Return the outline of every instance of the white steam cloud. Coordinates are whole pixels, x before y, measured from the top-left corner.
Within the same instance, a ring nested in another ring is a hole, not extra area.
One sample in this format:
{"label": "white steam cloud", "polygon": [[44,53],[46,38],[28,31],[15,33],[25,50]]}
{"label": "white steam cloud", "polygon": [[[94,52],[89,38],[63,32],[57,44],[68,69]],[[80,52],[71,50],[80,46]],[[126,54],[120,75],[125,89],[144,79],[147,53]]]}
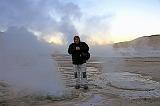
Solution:
{"label": "white steam cloud", "polygon": [[20,27],[24,27],[28,29],[31,29],[38,32],[42,32],[44,34],[42,35],[50,34],[50,35],[54,32],[59,32],[63,33],[64,36],[69,42],[74,33],[78,33],[72,21],[73,20],[79,20],[82,14],[81,13],[80,8],[76,5],[70,2],[69,3],[65,3],[58,0],[14,0],[1,0],[0,3],[0,11],[1,15],[0,20],[0,29],[9,28],[7,27],[13,26]]}
{"label": "white steam cloud", "polygon": [[37,40],[37,39],[33,34],[29,32],[24,28],[20,28],[12,27],[7,30],[7,31],[0,34],[0,80],[7,80],[13,86],[19,89],[19,90],[28,89],[32,91],[41,91],[47,93],[49,92],[54,93],[62,91],[64,88],[63,83],[59,74],[57,70],[56,64],[52,58],[51,55],[52,54],[54,50],[51,49],[55,49],[49,45],[43,42]]}

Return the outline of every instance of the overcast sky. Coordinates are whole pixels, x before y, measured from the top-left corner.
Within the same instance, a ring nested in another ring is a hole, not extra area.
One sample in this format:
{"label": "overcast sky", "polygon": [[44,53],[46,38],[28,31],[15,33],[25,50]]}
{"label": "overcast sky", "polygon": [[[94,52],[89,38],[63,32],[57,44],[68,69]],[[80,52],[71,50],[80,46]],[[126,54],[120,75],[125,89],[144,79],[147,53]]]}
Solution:
{"label": "overcast sky", "polygon": [[153,34],[159,34],[160,32],[159,27],[160,29],[160,0],[0,0],[0,14],[1,12],[0,21],[0,29],[2,30],[12,26],[20,27],[24,27],[33,32],[38,36],[50,42],[61,44],[72,41],[72,37],[76,34],[80,35],[82,39],[91,44],[100,44],[98,45],[129,40],[131,40],[141,36],[145,36]]}

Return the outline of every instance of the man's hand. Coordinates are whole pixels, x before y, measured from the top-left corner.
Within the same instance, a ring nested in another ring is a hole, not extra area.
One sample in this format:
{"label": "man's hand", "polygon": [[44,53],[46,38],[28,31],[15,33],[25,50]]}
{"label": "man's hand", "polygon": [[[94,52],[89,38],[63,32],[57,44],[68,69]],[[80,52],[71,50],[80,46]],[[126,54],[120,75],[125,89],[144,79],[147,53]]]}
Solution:
{"label": "man's hand", "polygon": [[80,47],[76,47],[76,50],[80,50]]}

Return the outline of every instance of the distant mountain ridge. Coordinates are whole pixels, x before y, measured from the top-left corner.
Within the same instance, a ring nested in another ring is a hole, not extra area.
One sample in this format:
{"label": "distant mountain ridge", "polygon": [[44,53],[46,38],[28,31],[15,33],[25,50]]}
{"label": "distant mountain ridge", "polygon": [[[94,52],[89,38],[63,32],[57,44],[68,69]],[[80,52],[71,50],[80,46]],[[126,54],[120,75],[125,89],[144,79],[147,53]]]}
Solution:
{"label": "distant mountain ridge", "polygon": [[113,44],[113,48],[115,49],[128,48],[134,48],[135,50],[146,49],[156,50],[160,50],[160,34],[155,34],[157,35],[146,36],[140,37],[135,39],[131,41],[121,42]]}

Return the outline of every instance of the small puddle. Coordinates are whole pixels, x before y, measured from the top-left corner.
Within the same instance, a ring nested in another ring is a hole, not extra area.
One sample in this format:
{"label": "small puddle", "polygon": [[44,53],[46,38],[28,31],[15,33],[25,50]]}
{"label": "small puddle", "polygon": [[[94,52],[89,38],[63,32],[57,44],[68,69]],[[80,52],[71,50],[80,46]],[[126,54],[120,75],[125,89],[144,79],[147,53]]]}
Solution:
{"label": "small puddle", "polygon": [[143,76],[139,74],[137,74],[126,72],[115,72],[111,73],[103,73],[103,74],[98,76],[97,78],[96,76],[94,82],[93,80],[94,85],[96,85],[101,88],[104,89],[106,88],[114,94],[118,95],[122,97],[131,99],[144,98],[160,98],[160,83],[156,81],[152,80],[153,79],[149,76]]}
{"label": "small puddle", "polygon": [[[98,76],[100,77],[95,80],[98,83],[100,81],[100,83],[98,84],[108,85],[110,85],[116,88],[129,90],[143,91],[147,91],[154,90],[160,87],[160,83],[156,81],[153,81],[151,77],[149,76],[143,76],[139,74],[137,74],[126,72],[114,72],[112,73],[103,73],[105,74]],[[105,83],[101,83],[101,80],[103,82]],[[100,85],[101,87],[103,85]]]}
{"label": "small puddle", "polygon": [[96,95],[92,95],[89,99],[86,100],[88,101],[81,102],[77,104],[74,105],[76,106],[97,106],[101,104],[99,103],[103,103],[104,99],[105,98],[98,94],[94,94]]}

